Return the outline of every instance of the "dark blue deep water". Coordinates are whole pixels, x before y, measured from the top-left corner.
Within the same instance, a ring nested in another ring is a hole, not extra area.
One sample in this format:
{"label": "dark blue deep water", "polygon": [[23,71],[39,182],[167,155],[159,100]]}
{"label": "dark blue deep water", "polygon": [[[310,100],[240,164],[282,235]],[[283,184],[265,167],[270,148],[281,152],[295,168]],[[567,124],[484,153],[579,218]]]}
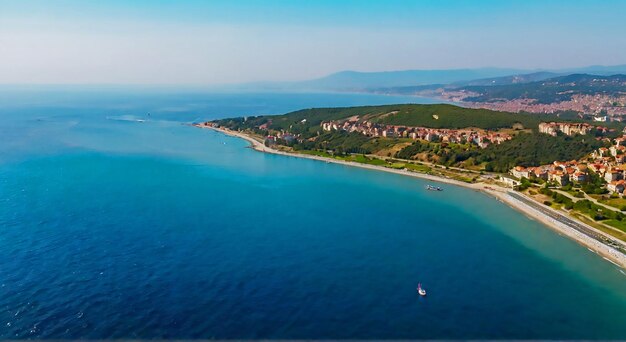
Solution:
{"label": "dark blue deep water", "polygon": [[[196,120],[238,115],[278,113],[306,107],[425,101],[421,99],[342,94],[217,94],[103,89],[1,89],[0,94],[0,338],[265,338],[269,339],[374,338],[441,338],[589,339],[626,338],[626,277],[619,269],[594,254],[483,194],[450,186],[442,194],[423,191],[424,182],[411,178],[290,157],[260,154],[248,148],[245,141],[182,124]],[[414,287],[421,281],[429,292],[428,298],[417,298]]]}

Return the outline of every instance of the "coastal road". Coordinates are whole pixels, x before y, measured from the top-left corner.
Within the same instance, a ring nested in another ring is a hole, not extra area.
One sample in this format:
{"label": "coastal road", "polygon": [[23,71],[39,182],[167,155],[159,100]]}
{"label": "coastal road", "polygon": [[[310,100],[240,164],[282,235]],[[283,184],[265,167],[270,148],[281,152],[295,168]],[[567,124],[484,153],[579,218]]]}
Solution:
{"label": "coastal road", "polygon": [[555,220],[570,227],[587,236],[613,248],[621,253],[626,254],[626,245],[595,230],[571,219],[566,216],[546,207],[547,206],[543,205],[514,192],[509,191],[508,194],[515,199],[520,201]]}

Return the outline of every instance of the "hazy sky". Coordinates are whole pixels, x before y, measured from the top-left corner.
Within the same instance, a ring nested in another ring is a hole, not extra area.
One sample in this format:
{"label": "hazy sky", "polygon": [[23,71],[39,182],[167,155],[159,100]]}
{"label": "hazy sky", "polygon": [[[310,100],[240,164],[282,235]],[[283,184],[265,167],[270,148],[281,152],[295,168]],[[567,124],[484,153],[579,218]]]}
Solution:
{"label": "hazy sky", "polygon": [[545,0],[505,1],[475,0],[400,1],[332,1],[236,0],[176,1],[154,0],[140,1],[0,0],[0,83],[90,83],[207,84],[233,83],[266,80],[298,80],[318,77],[341,70],[377,71],[388,70],[461,68],[474,67],[561,68],[596,64],[609,65],[626,63],[626,0],[578,1]]}

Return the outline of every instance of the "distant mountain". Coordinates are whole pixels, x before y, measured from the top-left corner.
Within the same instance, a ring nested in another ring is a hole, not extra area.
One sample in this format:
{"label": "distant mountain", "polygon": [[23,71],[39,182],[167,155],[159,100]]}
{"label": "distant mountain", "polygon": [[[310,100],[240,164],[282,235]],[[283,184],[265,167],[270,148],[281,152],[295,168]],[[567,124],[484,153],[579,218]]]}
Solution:
{"label": "distant mountain", "polygon": [[528,83],[547,79],[559,76],[559,74],[551,72],[534,72],[536,73],[512,75],[500,77],[479,79],[475,80],[468,81],[458,82],[451,84],[454,86],[483,86],[506,85],[513,84]]}
{"label": "distant mountain", "polygon": [[545,80],[561,76],[581,74],[587,74],[601,76],[609,76],[621,74],[626,74],[626,65],[618,65],[616,66],[591,66],[579,68],[559,69],[529,73],[510,75],[499,77],[495,77],[471,80],[469,81],[455,82],[449,86],[491,86],[528,83]]}
{"label": "distant mountain", "polygon": [[393,87],[387,87],[371,88],[367,90],[374,93],[404,95],[414,95],[419,94],[425,96],[436,94],[444,90],[452,90],[465,87],[474,86],[487,86],[506,85],[528,83],[547,79],[559,76],[559,74],[548,72],[535,72],[535,73],[512,75],[499,77],[485,78],[467,81],[461,81],[448,84],[435,84]]}
{"label": "distant mountain", "polygon": [[565,69],[558,70],[552,71],[559,74],[588,74],[606,76],[614,75],[619,74],[626,74],[626,64],[622,65],[610,66],[590,66],[586,67]]}
{"label": "distant mountain", "polygon": [[433,89],[433,85],[500,85],[526,83],[544,80],[549,78],[571,74],[591,74],[605,76],[617,74],[626,74],[626,65],[618,65],[616,66],[593,66],[578,68],[547,70],[530,70],[506,68],[449,69],[451,70],[416,70],[373,72],[343,71],[317,79],[290,83],[289,87],[293,89],[310,90],[360,91],[374,89],[402,87],[417,87],[428,86]]}
{"label": "distant mountain", "polygon": [[572,74],[570,75],[556,77],[534,82],[502,85],[482,86],[469,86],[461,87],[455,90],[463,90],[469,92],[477,93],[479,95],[466,98],[463,100],[473,102],[488,102],[519,99],[536,99],[538,103],[550,103],[570,100],[573,95],[602,95],[615,96],[626,95],[626,74],[622,74],[607,76],[583,74]]}
{"label": "distant mountain", "polygon": [[413,92],[442,87],[479,86],[495,86],[528,83],[571,74],[591,74],[605,76],[617,74],[626,74],[626,65],[618,65],[616,66],[593,66],[578,68],[546,70],[530,70],[507,68],[487,68],[465,69],[435,70],[412,70],[375,72],[341,71],[321,78],[309,80],[292,82],[259,82],[244,84],[224,86],[226,90],[245,90],[254,91],[258,90],[275,91],[356,91],[392,93],[396,92],[408,94]]}
{"label": "distant mountain", "polygon": [[367,89],[367,92],[378,94],[395,95],[416,95],[425,97],[434,96],[440,92],[445,89],[453,89],[454,87],[451,88],[450,85],[444,84],[430,84],[426,85],[412,86],[392,87],[374,88]]}
{"label": "distant mountain", "polygon": [[[603,75],[579,74],[573,74],[547,79],[541,82],[544,86],[556,86],[560,85],[579,86],[599,87],[603,88],[612,87],[622,87],[626,86],[626,74],[616,74],[607,76]],[[626,90],[626,89],[621,88],[619,89]]]}
{"label": "distant mountain", "polygon": [[524,73],[524,71],[517,69],[483,68],[479,69],[428,70],[414,70],[379,72],[368,72],[348,71],[338,72],[322,78],[300,82],[293,83],[292,86],[300,89],[323,90],[363,90],[375,88],[382,88],[412,86],[428,85],[433,84],[445,84],[482,78],[507,76],[507,75]]}

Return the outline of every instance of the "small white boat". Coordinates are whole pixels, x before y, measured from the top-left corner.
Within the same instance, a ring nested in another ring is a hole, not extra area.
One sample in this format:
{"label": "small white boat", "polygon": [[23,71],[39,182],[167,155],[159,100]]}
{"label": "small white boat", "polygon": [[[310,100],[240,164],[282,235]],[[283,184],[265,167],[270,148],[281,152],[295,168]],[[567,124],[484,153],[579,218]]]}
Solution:
{"label": "small white boat", "polygon": [[421,283],[419,283],[417,289],[418,294],[421,296],[426,296],[426,291],[421,287]]}

